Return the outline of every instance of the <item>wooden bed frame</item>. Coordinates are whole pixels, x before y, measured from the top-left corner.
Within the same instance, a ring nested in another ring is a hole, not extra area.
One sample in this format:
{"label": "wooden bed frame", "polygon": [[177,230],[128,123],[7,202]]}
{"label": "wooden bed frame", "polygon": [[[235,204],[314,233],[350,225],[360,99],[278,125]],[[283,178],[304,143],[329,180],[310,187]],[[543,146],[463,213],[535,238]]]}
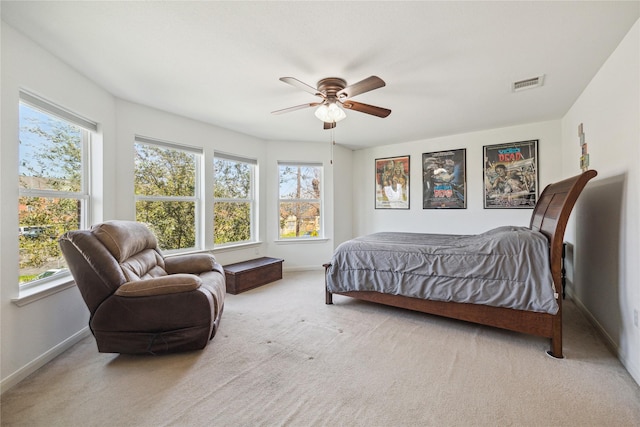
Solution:
{"label": "wooden bed frame", "polygon": [[[505,308],[464,303],[434,301],[370,291],[352,291],[335,293],[358,299],[461,320],[548,338],[550,339],[550,350],[546,353],[557,358],[563,358],[562,347],[562,325],[563,239],[569,216],[578,197],[589,180],[597,175],[596,170],[589,170],[581,174],[547,186],[541,194],[532,214],[529,228],[542,232],[549,240],[551,273],[554,281],[559,309],[556,315]],[[326,304],[333,304],[333,293],[329,292],[326,286],[326,274],[331,264],[325,264],[325,278]]]}

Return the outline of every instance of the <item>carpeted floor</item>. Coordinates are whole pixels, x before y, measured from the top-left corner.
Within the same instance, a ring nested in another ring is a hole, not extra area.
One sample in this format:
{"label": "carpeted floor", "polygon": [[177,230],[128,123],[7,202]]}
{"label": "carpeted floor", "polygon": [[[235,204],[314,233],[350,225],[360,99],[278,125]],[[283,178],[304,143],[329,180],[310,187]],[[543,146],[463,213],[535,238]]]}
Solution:
{"label": "carpeted floor", "polygon": [[470,426],[551,426],[640,426],[640,389],[571,302],[565,303],[565,360],[552,359],[545,354],[549,343],[543,339],[334,296],[335,305],[325,306],[322,271],[286,273],[284,279],[239,295],[228,295],[219,333],[204,351],[156,357],[98,354],[92,337],[85,339],[1,397],[2,426]]}

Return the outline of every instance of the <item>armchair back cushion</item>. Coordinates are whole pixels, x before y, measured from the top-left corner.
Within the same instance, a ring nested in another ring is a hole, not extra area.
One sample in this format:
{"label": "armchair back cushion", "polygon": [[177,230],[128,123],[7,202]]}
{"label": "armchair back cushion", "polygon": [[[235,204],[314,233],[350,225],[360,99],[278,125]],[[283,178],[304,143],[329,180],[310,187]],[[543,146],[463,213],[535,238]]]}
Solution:
{"label": "armchair back cushion", "polygon": [[97,238],[107,249],[120,265],[127,281],[145,279],[167,275],[164,264],[164,260],[158,249],[158,243],[154,234],[142,223],[125,221],[103,223],[93,227],[92,231]]}

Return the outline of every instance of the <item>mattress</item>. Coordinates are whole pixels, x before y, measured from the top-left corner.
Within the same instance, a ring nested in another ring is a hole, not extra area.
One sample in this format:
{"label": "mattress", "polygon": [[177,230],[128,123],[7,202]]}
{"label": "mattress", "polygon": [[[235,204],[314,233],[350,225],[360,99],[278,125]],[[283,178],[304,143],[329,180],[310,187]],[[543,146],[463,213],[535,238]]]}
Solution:
{"label": "mattress", "polygon": [[548,240],[543,234],[525,227],[504,226],[476,235],[455,235],[394,232],[382,232],[359,237],[343,243],[336,248],[327,275],[327,288],[330,292],[371,291],[431,300],[478,304],[554,314],[559,310],[550,269]]}

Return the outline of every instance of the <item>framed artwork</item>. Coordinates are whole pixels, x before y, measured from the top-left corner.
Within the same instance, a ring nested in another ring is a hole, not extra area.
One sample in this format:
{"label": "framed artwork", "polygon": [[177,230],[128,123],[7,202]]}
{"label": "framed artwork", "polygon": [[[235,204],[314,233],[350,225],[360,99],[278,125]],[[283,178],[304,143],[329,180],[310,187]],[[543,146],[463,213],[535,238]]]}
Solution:
{"label": "framed artwork", "polygon": [[410,181],[410,156],[402,156],[398,157],[383,158],[375,160],[375,209],[409,209]]}
{"label": "framed artwork", "polygon": [[538,180],[538,158],[537,153],[538,139],[494,145],[484,146],[484,208],[490,209],[497,208],[534,208],[537,202]]}
{"label": "framed artwork", "polygon": [[422,154],[423,188],[423,209],[462,209],[466,208],[466,149],[451,150],[425,153]]}

